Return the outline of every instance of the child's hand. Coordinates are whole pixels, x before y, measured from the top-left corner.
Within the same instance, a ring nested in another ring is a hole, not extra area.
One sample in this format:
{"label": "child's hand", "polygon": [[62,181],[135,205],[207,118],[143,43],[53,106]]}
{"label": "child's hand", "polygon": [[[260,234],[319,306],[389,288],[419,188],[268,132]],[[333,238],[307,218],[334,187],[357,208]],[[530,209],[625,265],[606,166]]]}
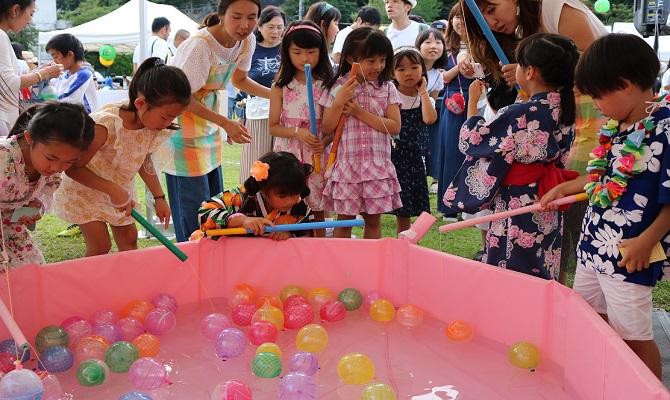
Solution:
{"label": "child's hand", "polygon": [[269,238],[273,240],[280,241],[286,240],[292,237],[292,236],[290,232],[282,231],[279,232],[272,232],[269,234]]}
{"label": "child's hand", "polygon": [[422,77],[421,81],[417,84],[417,88],[419,93],[419,95],[421,95],[426,92],[427,92],[427,82],[425,77]]}
{"label": "child's hand", "polygon": [[625,254],[622,259],[618,264],[619,267],[625,267],[629,274],[637,271],[641,271],[649,267],[649,261],[652,250],[655,245],[654,241],[647,240],[643,235],[638,237],[629,239],[623,239],[619,247],[625,249]]}
{"label": "child's hand", "polygon": [[219,124],[226,132],[228,136],[229,141],[231,140],[235,143],[242,144],[251,143],[251,137],[247,129],[243,124],[238,121],[233,121],[226,118],[223,122]]}
{"label": "child's hand", "polygon": [[477,79],[476,79],[470,84],[469,89],[469,100],[472,101],[478,102],[481,96],[485,89],[485,84],[481,81]]}
{"label": "child's hand", "polygon": [[355,95],[355,91],[358,83],[355,79],[351,79],[346,81],[339,89],[335,97],[334,102],[335,103],[343,105],[352,99]]}
{"label": "child's hand", "polygon": [[556,205],[552,205],[548,204],[553,201],[564,197],[569,194],[564,193],[564,184],[559,184],[547,192],[540,200],[543,210],[548,211],[558,211],[560,206]]}
{"label": "child's hand", "polygon": [[329,146],[332,142],[334,138],[334,134],[329,134],[331,135],[324,135],[321,140],[322,144],[322,148],[324,149]]}
{"label": "child's hand", "polygon": [[352,99],[345,103],[343,110],[343,114],[348,115],[355,117],[361,113],[362,109],[360,106],[355,100]]}
{"label": "child's hand", "polygon": [[513,64],[502,65],[501,68],[502,73],[505,80],[510,87],[516,85],[516,75],[517,63]]}
{"label": "child's hand", "polygon": [[274,226],[274,223],[273,223],[267,219],[259,217],[246,217],[242,225],[245,229],[251,230],[255,235],[260,236],[264,234],[265,230],[265,226]]}
{"label": "child's hand", "polygon": [[135,205],[135,201],[131,197],[130,195],[124,188],[117,184],[113,184],[112,188],[107,192],[112,206],[118,210],[124,212],[126,216],[130,216],[131,212]]}
{"label": "child's hand", "polygon": [[296,138],[301,142],[309,146],[312,150],[321,148],[321,143],[317,136],[313,135],[309,130],[304,128],[301,128],[296,131]]}
{"label": "child's hand", "polygon": [[159,219],[161,223],[163,223],[166,230],[168,229],[170,221],[171,210],[167,201],[165,198],[162,197],[155,199],[154,209],[155,208],[156,215]]}

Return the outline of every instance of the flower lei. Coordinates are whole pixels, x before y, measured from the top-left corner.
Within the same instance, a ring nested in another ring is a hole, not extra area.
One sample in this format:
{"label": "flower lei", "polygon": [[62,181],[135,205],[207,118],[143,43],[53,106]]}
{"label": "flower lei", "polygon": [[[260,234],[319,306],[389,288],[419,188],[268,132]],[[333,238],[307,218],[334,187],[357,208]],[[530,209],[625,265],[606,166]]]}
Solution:
{"label": "flower lei", "polygon": [[648,146],[644,141],[655,130],[656,126],[652,119],[651,115],[658,106],[665,106],[670,99],[670,95],[656,100],[652,105],[648,115],[643,121],[636,123],[634,130],[626,136],[620,156],[613,159],[613,176],[605,176],[608,163],[607,156],[612,147],[612,139],[619,131],[619,122],[610,119],[601,129],[599,133],[599,144],[590,154],[591,158],[586,169],[589,181],[584,188],[589,197],[590,204],[605,208],[610,206],[626,191],[629,179],[642,171],[643,165],[637,161],[642,159]]}

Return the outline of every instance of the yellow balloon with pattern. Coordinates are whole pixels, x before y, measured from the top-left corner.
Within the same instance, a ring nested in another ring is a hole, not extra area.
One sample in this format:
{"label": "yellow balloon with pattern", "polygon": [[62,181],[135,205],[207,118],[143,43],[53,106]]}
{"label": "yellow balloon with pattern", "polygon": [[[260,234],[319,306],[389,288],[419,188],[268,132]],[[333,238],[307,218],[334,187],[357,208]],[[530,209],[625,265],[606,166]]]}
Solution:
{"label": "yellow balloon with pattern", "polygon": [[328,346],[328,333],[321,325],[315,324],[308,324],[300,329],[296,337],[296,346],[299,350],[304,352],[315,353],[323,351]]}
{"label": "yellow balloon with pattern", "polygon": [[508,354],[508,358],[511,364],[519,368],[526,369],[534,369],[540,364],[540,351],[534,344],[527,342],[518,342],[510,347]]}
{"label": "yellow balloon with pattern", "polygon": [[272,353],[276,355],[281,358],[282,356],[282,352],[280,348],[277,344],[268,342],[269,343],[264,343],[259,346],[256,351],[256,355],[262,352],[267,352]]}
{"label": "yellow balloon with pattern", "polygon": [[390,322],[394,317],[395,313],[395,309],[393,305],[390,301],[383,299],[378,299],[371,304],[370,308],[369,313],[372,319],[378,322]]}
{"label": "yellow balloon with pattern", "polygon": [[254,314],[252,318],[252,324],[261,320],[271,322],[277,329],[277,331],[281,331],[284,327],[284,315],[282,311],[278,308],[274,306],[266,304],[258,309]]}
{"label": "yellow balloon with pattern", "polygon": [[375,369],[372,360],[366,355],[359,353],[349,353],[341,358],[338,364],[337,370],[340,378],[343,383],[356,385],[369,383],[374,379],[375,373]]}
{"label": "yellow balloon with pattern", "polygon": [[326,303],[331,300],[336,299],[336,294],[329,289],[321,287],[323,288],[316,288],[309,291],[307,298],[315,310],[320,310],[321,306],[322,306]]}
{"label": "yellow balloon with pattern", "polygon": [[288,285],[281,289],[280,294],[280,298],[283,303],[288,297],[289,297],[293,295],[298,295],[307,298],[308,295],[306,290],[303,288],[299,286],[295,285]]}
{"label": "yellow balloon with pattern", "polygon": [[363,391],[360,398],[362,400],[396,400],[396,395],[394,390],[390,386],[383,383],[372,383],[367,386]]}

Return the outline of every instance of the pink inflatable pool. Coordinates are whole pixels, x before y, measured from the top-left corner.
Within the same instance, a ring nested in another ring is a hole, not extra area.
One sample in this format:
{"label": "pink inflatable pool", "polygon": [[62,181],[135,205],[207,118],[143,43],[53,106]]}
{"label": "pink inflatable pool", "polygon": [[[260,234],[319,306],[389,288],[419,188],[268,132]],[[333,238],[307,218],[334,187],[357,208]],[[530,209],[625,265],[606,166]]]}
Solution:
{"label": "pink inflatable pool", "polygon": [[[222,300],[236,283],[250,283],[263,293],[276,294],[289,283],[309,288],[326,287],[336,291],[353,286],[364,293],[377,290],[397,306],[410,303],[421,307],[430,318],[412,333],[395,324],[373,331],[373,323],[362,312],[348,316],[341,324],[324,325],[332,335],[329,347],[320,358],[321,369],[316,379],[318,399],[356,400],[362,390],[339,382],[334,371],[340,356],[355,351],[368,354],[375,362],[378,381],[393,382],[399,399],[606,399],[670,399],[670,394],[609,327],[576,293],[554,282],[545,281],[416,246],[401,240],[293,239],[282,243],[263,239],[229,238],[216,241],[204,240],[179,246],[190,258],[183,264],[162,247],[52,264],[44,267],[28,266],[10,273],[12,301],[17,323],[31,342],[40,328],[56,324],[73,315],[88,316],[101,309],[120,309],[132,299],[150,299],[160,292],[171,293],[190,315],[178,315],[178,327],[198,323],[200,318],[211,311],[210,297],[225,312]],[[215,385],[230,379],[249,379],[255,399],[277,399],[277,381],[253,378],[247,370],[250,355],[225,363],[203,355],[211,344],[205,343],[183,356],[194,364],[175,362],[173,368],[179,372],[174,387],[161,389],[155,399],[208,399]],[[521,340],[536,343],[542,354],[542,363],[535,373],[513,367],[506,361],[506,348]],[[471,323],[477,335],[471,344],[450,343],[441,333],[445,322],[461,319]],[[73,395],[72,399],[116,399],[133,387],[120,385],[87,389],[86,395]],[[165,341],[163,346],[207,342],[198,331]],[[286,355],[295,350],[295,331],[284,331],[278,343]],[[79,389],[67,387],[77,381],[66,376],[61,379],[66,392],[77,393]],[[9,306],[7,287],[3,285],[1,296]],[[201,368],[211,361],[216,368]],[[197,374],[188,370],[198,364]],[[442,395],[431,394],[443,389]]]}

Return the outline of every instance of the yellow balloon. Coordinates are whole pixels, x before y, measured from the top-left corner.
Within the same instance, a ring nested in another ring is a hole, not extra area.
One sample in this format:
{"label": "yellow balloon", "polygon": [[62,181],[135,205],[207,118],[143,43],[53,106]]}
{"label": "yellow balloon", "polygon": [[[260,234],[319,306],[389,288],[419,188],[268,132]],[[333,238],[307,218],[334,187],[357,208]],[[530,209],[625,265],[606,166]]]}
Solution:
{"label": "yellow balloon", "polygon": [[527,342],[518,342],[510,347],[508,354],[508,358],[511,364],[517,367],[525,369],[534,369],[540,364],[540,351],[534,344]]}
{"label": "yellow balloon", "polygon": [[330,289],[326,288],[316,288],[309,291],[308,296],[308,300],[312,305],[315,310],[320,310],[321,306],[322,306],[326,303],[331,300],[336,299],[336,295]]}
{"label": "yellow balloon", "polygon": [[257,348],[256,353],[257,354],[261,353],[262,352],[269,352],[275,354],[279,357],[281,358],[282,356],[282,352],[280,348],[277,344],[273,343],[263,343]]}
{"label": "yellow balloon", "polygon": [[375,370],[374,365],[371,359],[365,355],[360,353],[349,353],[340,359],[337,370],[341,381],[348,384],[367,384],[375,377]]}
{"label": "yellow balloon", "polygon": [[305,298],[307,298],[308,295],[306,290],[299,286],[295,285],[286,285],[280,292],[280,298],[283,303],[288,297],[289,297],[293,295],[299,295]]}
{"label": "yellow balloon", "polygon": [[466,343],[472,340],[474,335],[474,331],[471,325],[464,321],[460,320],[455,320],[448,325],[445,330],[445,334],[451,341]]}
{"label": "yellow balloon", "polygon": [[314,353],[319,352],[325,349],[328,343],[328,333],[321,325],[315,324],[308,324],[300,329],[296,337],[296,346],[300,351]]}
{"label": "yellow balloon", "polygon": [[99,59],[100,64],[106,67],[107,67],[111,66],[114,62],[114,60],[108,60],[101,57]]}
{"label": "yellow balloon", "polygon": [[258,309],[254,314],[252,318],[252,324],[262,320],[267,321],[271,323],[280,331],[284,328],[284,316],[281,310],[274,306],[266,304]]}
{"label": "yellow balloon", "polygon": [[385,384],[381,383],[372,383],[365,388],[361,395],[360,400],[396,400],[396,395],[394,390],[389,386]]}
{"label": "yellow balloon", "polygon": [[384,299],[380,299],[373,302],[370,307],[369,313],[372,319],[378,322],[388,322],[393,320],[395,313],[395,309],[393,305],[390,301]]}

